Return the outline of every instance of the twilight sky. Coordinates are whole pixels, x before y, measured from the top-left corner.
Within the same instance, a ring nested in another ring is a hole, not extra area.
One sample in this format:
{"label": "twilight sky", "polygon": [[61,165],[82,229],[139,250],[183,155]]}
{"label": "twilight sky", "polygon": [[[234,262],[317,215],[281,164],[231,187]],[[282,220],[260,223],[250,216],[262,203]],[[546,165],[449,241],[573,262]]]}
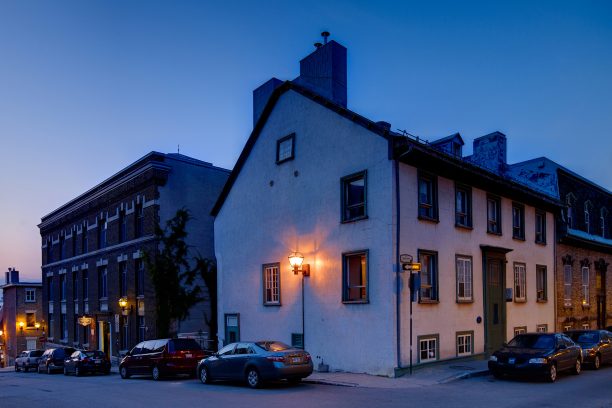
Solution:
{"label": "twilight sky", "polygon": [[293,79],[299,74],[299,60],[310,53],[322,30],[330,30],[332,38],[348,48],[348,108],[375,121],[383,120],[431,141],[458,131],[466,141],[465,154],[470,154],[472,139],[498,129],[508,136],[508,159],[511,163],[545,155],[612,191],[612,1],[514,1],[503,3],[487,1],[223,1],[46,0],[0,0],[0,270],[15,266],[24,280],[40,280],[40,238],[37,225],[42,217],[150,151],[176,152],[178,143],[182,153],[231,169],[252,129],[252,90],[270,78]]}

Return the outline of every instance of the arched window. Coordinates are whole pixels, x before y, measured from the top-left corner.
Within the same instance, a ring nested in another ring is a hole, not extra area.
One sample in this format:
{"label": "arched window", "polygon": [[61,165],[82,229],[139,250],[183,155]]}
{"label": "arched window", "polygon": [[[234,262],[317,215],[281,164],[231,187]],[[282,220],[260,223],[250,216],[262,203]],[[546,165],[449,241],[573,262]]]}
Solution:
{"label": "arched window", "polygon": [[606,239],[606,222],[608,215],[608,210],[604,207],[602,207],[600,211],[600,232],[602,237]]}
{"label": "arched window", "polygon": [[573,209],[575,201],[575,197],[572,193],[568,193],[566,197],[566,219],[567,227],[572,229],[574,225],[573,221],[574,215],[574,211]]}

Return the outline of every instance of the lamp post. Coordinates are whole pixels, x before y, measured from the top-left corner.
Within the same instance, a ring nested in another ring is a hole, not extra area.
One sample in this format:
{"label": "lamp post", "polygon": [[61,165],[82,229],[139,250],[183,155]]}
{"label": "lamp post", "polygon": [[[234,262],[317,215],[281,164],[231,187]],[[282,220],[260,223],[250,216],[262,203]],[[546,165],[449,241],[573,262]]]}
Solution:
{"label": "lamp post", "polygon": [[302,308],[302,346],[305,351],[305,306],[304,283],[304,277],[310,277],[310,264],[303,264],[304,257],[301,253],[297,252],[292,252],[289,257],[289,261],[295,275],[301,272],[301,290],[302,294],[301,298]]}

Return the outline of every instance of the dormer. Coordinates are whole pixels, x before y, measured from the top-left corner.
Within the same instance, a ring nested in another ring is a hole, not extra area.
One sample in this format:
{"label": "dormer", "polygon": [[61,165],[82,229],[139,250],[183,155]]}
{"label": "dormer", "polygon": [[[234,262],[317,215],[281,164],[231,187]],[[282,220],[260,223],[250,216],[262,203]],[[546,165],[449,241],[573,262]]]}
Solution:
{"label": "dormer", "polygon": [[436,149],[459,158],[462,158],[462,149],[464,142],[462,138],[459,133],[455,133],[451,135],[437,140],[430,143],[430,145]]}

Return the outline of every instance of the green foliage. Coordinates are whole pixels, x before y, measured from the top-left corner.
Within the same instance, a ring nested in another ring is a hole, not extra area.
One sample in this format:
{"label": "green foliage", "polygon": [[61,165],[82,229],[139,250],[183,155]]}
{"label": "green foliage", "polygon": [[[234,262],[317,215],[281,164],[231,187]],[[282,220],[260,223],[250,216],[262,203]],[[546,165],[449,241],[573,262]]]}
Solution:
{"label": "green foliage", "polygon": [[183,321],[188,317],[190,308],[203,300],[202,290],[194,281],[200,269],[207,265],[198,255],[191,263],[190,248],[185,241],[188,235],[186,229],[187,224],[191,218],[189,211],[183,208],[177,211],[174,217],[167,221],[164,230],[156,224],[155,233],[159,249],[153,253],[144,253],[145,263],[153,284],[156,298],[157,332],[157,337],[169,337],[176,335],[172,322]]}

